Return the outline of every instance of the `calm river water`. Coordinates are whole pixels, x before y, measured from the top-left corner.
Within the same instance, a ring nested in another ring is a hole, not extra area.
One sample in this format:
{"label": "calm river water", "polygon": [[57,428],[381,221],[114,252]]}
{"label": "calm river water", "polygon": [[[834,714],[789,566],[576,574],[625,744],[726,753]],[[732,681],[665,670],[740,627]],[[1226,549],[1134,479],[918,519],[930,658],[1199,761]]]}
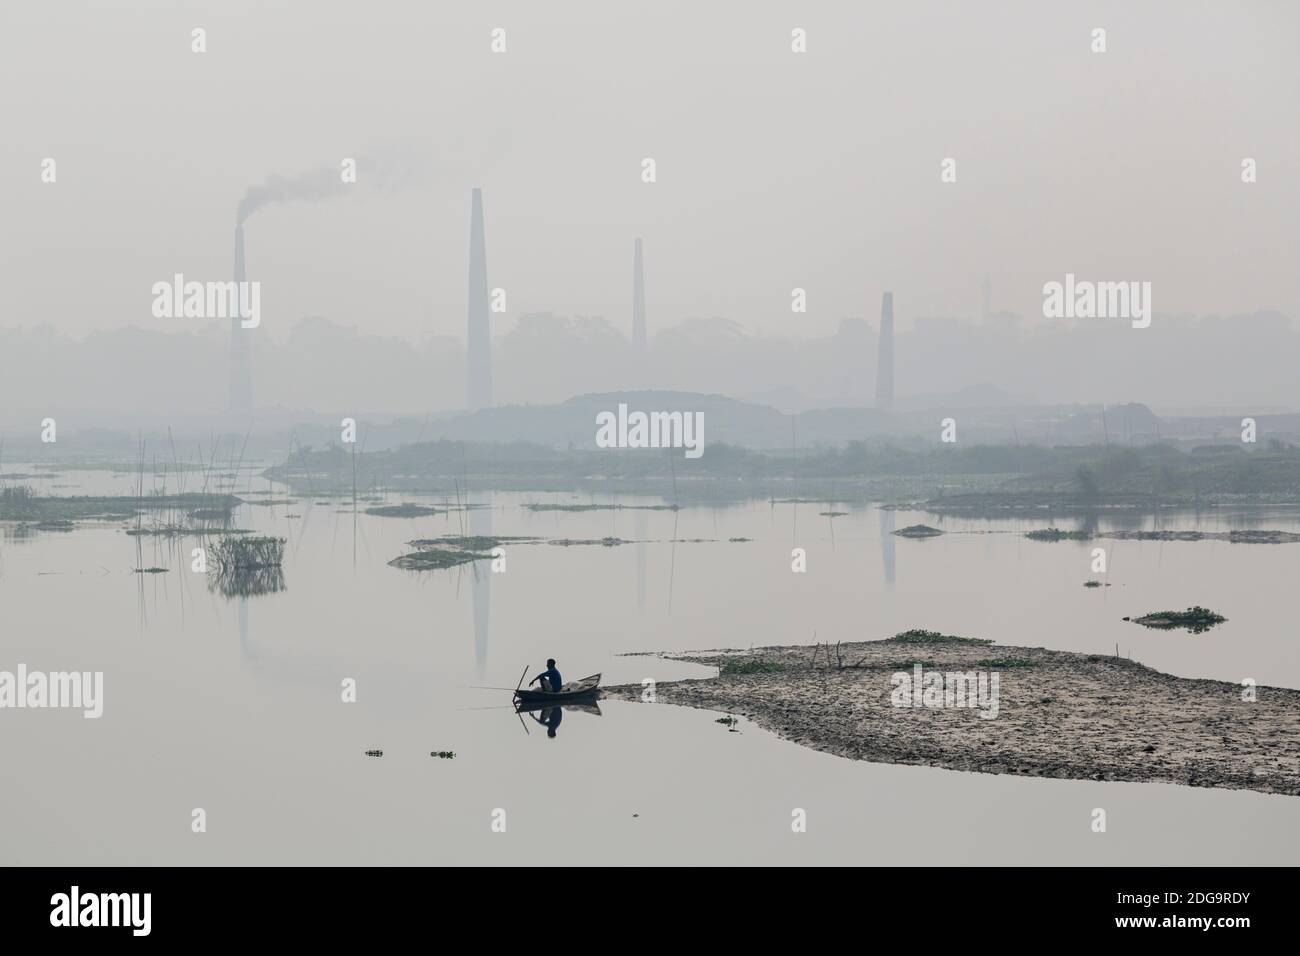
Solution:
{"label": "calm river water", "polygon": [[[844,506],[755,503],[668,511],[531,512],[526,503],[611,503],[588,496],[469,492],[476,512],[402,519],[350,514],[351,501],[304,497],[287,504],[241,506],[233,525],[287,537],[283,592],[226,599],[190,570],[190,547],[126,535],[123,524],[84,525],[74,532],[12,533],[0,540],[0,669],[104,671],[104,717],[94,721],[65,710],[1,710],[0,861],[11,864],[462,863],[1292,863],[1300,840],[1300,799],[1165,785],[1054,781],[858,763],[805,750],[744,723],[732,734],[709,713],[659,705],[601,702],[601,716],[567,711],[554,735],[512,713],[507,688],[554,656],[567,680],[601,672],[607,684],[703,675],[708,671],[625,652],[877,639],[914,626],[1022,645],[1125,655],[1177,675],[1300,687],[1294,592],[1300,545],[1128,542],[1028,542],[1022,532],[1051,522],[972,521]],[[503,573],[481,564],[420,574],[388,567],[410,539],[462,532],[638,541],[616,547],[509,544]],[[1250,511],[1142,519],[1130,528],[1298,528],[1296,511]],[[1121,617],[1194,604],[1219,609],[1229,622],[1203,635],[1146,631]],[[45,494],[130,493],[134,475],[71,471],[34,485]],[[889,531],[922,521],[950,532],[932,540],[897,539]],[[1091,573],[1091,547],[1108,548],[1109,573]],[[1090,832],[1092,808],[1108,810],[1108,833]],[[793,547],[806,549],[807,573],[791,573]],[[807,811],[807,833],[791,833],[792,809]],[[340,701],[343,679],[356,679],[357,703]],[[207,833],[191,832],[192,809],[206,811]],[[505,833],[492,832],[495,811],[504,810]],[[135,575],[136,566],[169,568],[164,574]],[[246,476],[240,488],[275,488]],[[1113,586],[1084,589],[1093,576]]]}

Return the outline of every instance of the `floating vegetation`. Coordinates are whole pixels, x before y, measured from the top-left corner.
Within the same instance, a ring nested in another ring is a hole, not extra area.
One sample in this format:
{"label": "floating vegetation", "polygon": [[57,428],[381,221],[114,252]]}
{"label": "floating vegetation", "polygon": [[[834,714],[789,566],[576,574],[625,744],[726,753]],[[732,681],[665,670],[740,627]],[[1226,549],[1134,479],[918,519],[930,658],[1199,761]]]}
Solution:
{"label": "floating vegetation", "polygon": [[133,536],[158,536],[169,537],[202,536],[249,535],[255,533],[249,529],[233,529],[202,527],[194,527],[168,524],[126,529],[126,534]]}
{"label": "floating vegetation", "polygon": [[1103,585],[1103,582],[1094,579],[1091,579],[1083,583],[1084,588],[1099,588],[1104,586],[1107,587],[1112,586],[1107,583]]}
{"label": "floating vegetation", "polygon": [[454,751],[436,751],[430,752],[430,756],[441,759],[454,759],[456,755]]}
{"label": "floating vegetation", "polygon": [[606,547],[612,547],[632,542],[616,537],[607,537],[599,539],[556,539],[548,541],[548,544],[566,547],[584,545],[598,545]]}
{"label": "floating vegetation", "polygon": [[211,509],[225,513],[232,509],[241,500],[232,495],[199,493],[167,495],[155,494],[140,496],[38,496],[27,486],[11,486],[0,490],[0,520],[25,521],[69,521],[79,519],[121,520],[136,517],[139,513],[173,510],[186,513],[199,509]]}
{"label": "floating vegetation", "polygon": [[536,512],[582,512],[615,510],[677,511],[681,507],[675,504],[653,505],[598,504],[567,505],[530,503],[522,505],[525,509]]}
{"label": "floating vegetation", "polygon": [[151,574],[166,573],[169,569],[160,567],[150,567],[148,568],[138,568],[134,569],[134,573],[141,574]]}
{"label": "floating vegetation", "polygon": [[383,505],[366,508],[364,513],[382,517],[408,518],[434,515],[442,513],[446,513],[443,509],[410,503],[404,503],[393,505]]}
{"label": "floating vegetation", "polygon": [[282,566],[285,538],[262,536],[229,536],[220,538],[209,552],[210,563],[209,590],[216,589],[225,597],[245,597],[276,593],[286,588]]}
{"label": "floating vegetation", "polygon": [[739,723],[738,719],[729,715],[724,717],[716,719],[714,723],[722,724],[731,727],[736,725]]}
{"label": "floating vegetation", "polygon": [[1044,529],[1037,529],[1029,532],[1024,536],[1029,540],[1053,542],[1063,540],[1089,540],[1092,536],[1090,532],[1076,531],[1068,531],[1052,527]]}
{"label": "floating vegetation", "polygon": [[382,749],[371,749],[365,751],[365,755],[371,757],[382,757],[384,753]]}
{"label": "floating vegetation", "polygon": [[432,539],[417,539],[407,543],[417,551],[400,556],[388,562],[390,566],[406,570],[441,570],[480,560],[489,560],[493,558],[492,550],[504,543],[517,542],[533,542],[541,539],[526,537],[455,535],[447,535]]}
{"label": "floating vegetation", "polygon": [[1182,628],[1194,633],[1202,633],[1227,620],[1224,616],[1200,606],[1193,606],[1182,612],[1170,611],[1151,613],[1138,618],[1124,617],[1126,621],[1130,620],[1146,627],[1160,629],[1171,629]]}
{"label": "floating vegetation", "polygon": [[189,511],[188,515],[191,519],[201,521],[223,521],[229,519],[231,511],[222,509],[201,508]]}
{"label": "floating vegetation", "polygon": [[938,529],[922,524],[917,524],[893,532],[893,535],[910,538],[924,538],[936,536],[943,534],[944,532]]}
{"label": "floating vegetation", "polygon": [[732,537],[727,540],[732,543],[745,543],[753,540],[747,537]]}
{"label": "floating vegetation", "polygon": [[1224,540],[1232,543],[1254,543],[1275,544],[1300,542],[1300,534],[1278,530],[1235,530],[1226,532],[1178,531],[1121,531],[1106,533],[1103,537],[1126,540],[1183,541]]}
{"label": "floating vegetation", "polygon": [[725,660],[720,667],[720,673],[729,675],[767,673],[782,671],[787,668],[783,662],[758,659]]}
{"label": "floating vegetation", "polygon": [[[826,511],[822,512],[819,512],[819,516],[836,517],[845,516],[849,514],[848,512],[840,511]],[[917,527],[924,527],[922,526],[914,526]]]}
{"label": "floating vegetation", "polygon": [[913,644],[941,644],[954,643],[978,645],[991,645],[994,641],[987,639],[982,639],[948,635],[933,631],[921,629],[911,629],[886,640],[898,643]]}
{"label": "floating vegetation", "polygon": [[489,553],[481,553],[454,548],[429,546],[393,559],[387,564],[405,570],[439,570],[449,568],[479,560],[490,560],[493,556]]}
{"label": "floating vegetation", "polygon": [[525,536],[448,535],[444,535],[434,539],[419,539],[408,542],[410,546],[419,548],[432,547],[445,547],[477,552],[489,551],[506,543],[524,543],[541,541],[541,538]]}

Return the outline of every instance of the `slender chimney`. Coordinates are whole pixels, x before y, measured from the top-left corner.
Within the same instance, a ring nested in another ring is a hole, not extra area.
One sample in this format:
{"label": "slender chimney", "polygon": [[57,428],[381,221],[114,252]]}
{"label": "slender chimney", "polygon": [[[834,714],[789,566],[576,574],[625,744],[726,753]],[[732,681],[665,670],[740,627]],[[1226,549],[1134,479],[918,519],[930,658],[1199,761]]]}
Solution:
{"label": "slender chimney", "polygon": [[647,345],[647,339],[645,319],[645,304],[644,281],[642,254],[642,238],[636,238],[634,244],[633,305],[633,326],[632,335],[634,348],[640,352],[645,352]]}
{"label": "slender chimney", "polygon": [[892,410],[894,403],[894,324],[892,291],[883,293],[880,329],[877,380],[876,407],[884,411]]}
{"label": "slender chimney", "polygon": [[235,283],[234,310],[231,319],[231,336],[229,370],[229,409],[232,415],[243,417],[252,414],[251,348],[250,330],[242,327],[241,316],[246,310],[243,298],[244,284],[246,280],[244,243],[244,232],[242,223],[237,223],[235,233],[234,262],[234,279]]}
{"label": "slender chimney", "polygon": [[472,192],[472,206],[469,263],[467,356],[467,407],[472,410],[491,406],[492,398],[489,310],[484,227],[481,188],[474,188]]}

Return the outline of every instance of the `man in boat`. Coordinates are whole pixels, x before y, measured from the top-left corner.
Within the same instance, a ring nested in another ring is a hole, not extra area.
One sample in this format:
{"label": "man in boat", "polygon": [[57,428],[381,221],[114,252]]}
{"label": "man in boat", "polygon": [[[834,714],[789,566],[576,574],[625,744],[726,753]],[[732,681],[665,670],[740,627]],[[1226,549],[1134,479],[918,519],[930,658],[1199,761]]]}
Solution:
{"label": "man in boat", "polygon": [[563,686],[563,682],[560,674],[556,668],[554,659],[547,659],[547,670],[534,677],[530,683],[539,683],[541,691],[558,692]]}

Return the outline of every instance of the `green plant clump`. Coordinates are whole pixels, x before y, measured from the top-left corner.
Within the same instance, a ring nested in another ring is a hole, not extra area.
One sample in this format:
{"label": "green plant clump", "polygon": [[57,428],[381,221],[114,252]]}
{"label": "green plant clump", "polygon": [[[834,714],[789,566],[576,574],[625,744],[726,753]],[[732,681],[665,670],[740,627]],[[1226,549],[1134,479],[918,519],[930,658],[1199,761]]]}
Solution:
{"label": "green plant clump", "polygon": [[724,662],[719,669],[722,674],[746,674],[778,672],[787,669],[783,663],[776,661],[745,659]]}
{"label": "green plant clump", "polygon": [[957,636],[945,635],[935,631],[920,629],[912,629],[900,633],[889,639],[894,642],[912,644],[928,644],[955,643],[977,645],[991,645],[994,641],[987,639],[972,638]]}

